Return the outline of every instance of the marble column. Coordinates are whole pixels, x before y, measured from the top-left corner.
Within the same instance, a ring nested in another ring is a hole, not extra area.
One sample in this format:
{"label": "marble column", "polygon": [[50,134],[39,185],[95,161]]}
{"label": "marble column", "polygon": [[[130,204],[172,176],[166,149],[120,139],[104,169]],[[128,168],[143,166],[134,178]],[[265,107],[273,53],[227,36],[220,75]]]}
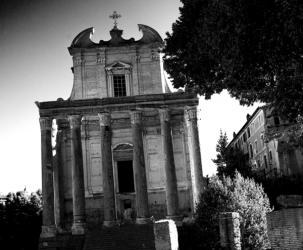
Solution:
{"label": "marble column", "polygon": [[196,107],[187,107],[185,110],[185,117],[184,117],[186,125],[188,143],[189,155],[190,159],[191,177],[192,182],[193,202],[194,213],[195,209],[197,202],[198,204],[200,194],[203,192],[203,178],[201,158],[198,129],[197,124],[197,111]]}
{"label": "marble column", "polygon": [[161,134],[163,150],[163,155],[164,165],[166,180],[166,194],[167,214],[167,218],[177,220],[180,218],[179,213],[179,206],[178,193],[176,173],[174,158],[172,138],[172,132],[170,120],[170,114],[168,109],[160,109],[159,112],[161,127]]}
{"label": "marble column", "polygon": [[131,123],[133,143],[133,162],[135,182],[136,197],[136,201],[137,217],[136,222],[139,224],[149,223],[150,219],[148,200],[147,184],[145,164],[144,153],[143,141],[142,128],[142,115],[141,111],[132,111],[131,114]]}
{"label": "marble column", "polygon": [[55,220],[58,232],[63,232],[64,224],[64,192],[63,188],[64,182],[63,170],[64,166],[64,134],[68,128],[69,126],[68,122],[66,119],[62,119],[58,118],[60,119],[56,119],[57,128],[56,143],[56,154],[54,168],[54,188]]}
{"label": "marble column", "polygon": [[41,151],[42,173],[42,188],[43,202],[42,227],[41,238],[46,238],[55,237],[56,233],[55,219],[54,214],[54,198],[53,175],[53,167],[52,160],[53,162],[52,149],[51,139],[52,127],[52,119],[47,117],[41,117],[39,121],[40,121],[41,135]]}
{"label": "marble column", "polygon": [[73,217],[72,234],[78,235],[85,234],[85,229],[86,225],[85,220],[85,194],[84,185],[83,162],[82,150],[81,137],[81,115],[72,115],[67,117],[70,123],[71,133],[71,155],[72,177],[72,186],[73,208]]}
{"label": "marble column", "polygon": [[109,113],[103,113],[99,114],[98,113],[100,125],[101,139],[101,152],[102,168],[103,188],[104,200],[103,198],[104,206],[104,220],[103,225],[109,227],[116,225],[116,217],[115,200],[114,185],[113,168],[112,159],[111,138],[112,134],[110,124],[111,126],[111,117]]}

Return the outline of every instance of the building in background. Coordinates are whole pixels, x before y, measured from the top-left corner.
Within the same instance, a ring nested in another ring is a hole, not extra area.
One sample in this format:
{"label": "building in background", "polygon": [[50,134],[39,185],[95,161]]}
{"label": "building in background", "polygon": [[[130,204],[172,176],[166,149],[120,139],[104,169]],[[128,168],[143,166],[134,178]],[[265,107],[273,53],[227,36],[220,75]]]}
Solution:
{"label": "building in background", "polygon": [[[37,102],[40,116],[42,160],[43,224],[41,238],[54,237],[62,232],[85,236],[87,228],[116,225],[118,221],[134,217],[137,224],[149,223],[151,218],[170,218],[178,221],[182,216],[191,216],[202,190],[202,170],[197,123],[197,111],[198,99],[195,93],[171,92],[163,79],[159,50],[164,43],[156,31],[145,25],[138,25],[144,34],[140,40],[122,38],[122,30],[118,29],[116,22],[114,27],[110,32],[111,40],[95,43],[90,40],[94,28],[86,29],[76,36],[69,48],[73,61],[72,71],[74,75],[73,88],[69,99],[46,102]],[[55,121],[57,125],[55,158],[52,154],[51,136]]]}
{"label": "building in background", "polygon": [[254,173],[264,178],[274,178],[280,176],[287,176],[303,174],[303,149],[299,146],[298,139],[301,129],[297,123],[283,119],[274,113],[272,108],[268,106],[264,106],[256,109],[252,115],[247,115],[247,121],[240,130],[234,137],[227,147],[239,148],[247,157]]}

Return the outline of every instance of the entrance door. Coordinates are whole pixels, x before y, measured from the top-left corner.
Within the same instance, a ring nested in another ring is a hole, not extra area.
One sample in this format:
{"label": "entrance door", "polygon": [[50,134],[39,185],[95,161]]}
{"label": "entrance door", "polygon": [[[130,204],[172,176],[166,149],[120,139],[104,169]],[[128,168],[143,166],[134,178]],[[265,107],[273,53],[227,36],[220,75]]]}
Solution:
{"label": "entrance door", "polygon": [[127,160],[129,161],[117,161],[118,177],[119,193],[130,193],[135,192],[134,185],[133,169],[133,165],[131,160]]}

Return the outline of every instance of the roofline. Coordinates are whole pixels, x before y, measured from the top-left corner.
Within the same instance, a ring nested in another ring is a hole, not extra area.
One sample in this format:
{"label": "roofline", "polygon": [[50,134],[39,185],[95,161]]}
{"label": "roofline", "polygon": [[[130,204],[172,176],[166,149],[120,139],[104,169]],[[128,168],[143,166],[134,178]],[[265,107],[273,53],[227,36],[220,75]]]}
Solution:
{"label": "roofline", "polygon": [[233,143],[238,136],[246,127],[258,112],[260,110],[264,110],[267,106],[268,108],[268,105],[265,105],[261,106],[257,107],[257,108],[250,117],[241,128],[238,132],[233,138],[227,146],[228,147]]}

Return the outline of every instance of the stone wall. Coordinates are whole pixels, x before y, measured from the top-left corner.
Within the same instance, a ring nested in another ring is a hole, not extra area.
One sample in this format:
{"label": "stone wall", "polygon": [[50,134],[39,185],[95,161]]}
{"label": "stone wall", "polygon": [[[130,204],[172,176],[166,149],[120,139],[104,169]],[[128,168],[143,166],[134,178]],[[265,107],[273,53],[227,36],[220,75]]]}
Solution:
{"label": "stone wall", "polygon": [[230,250],[241,250],[241,242],[240,221],[240,217],[239,213],[235,212],[227,212],[225,213],[220,213],[219,219],[220,237],[220,244],[223,249]]}
{"label": "stone wall", "polygon": [[282,250],[289,249],[296,250],[303,249],[303,208],[288,208],[277,211],[273,211],[267,215],[268,233],[271,244],[272,250]]}

